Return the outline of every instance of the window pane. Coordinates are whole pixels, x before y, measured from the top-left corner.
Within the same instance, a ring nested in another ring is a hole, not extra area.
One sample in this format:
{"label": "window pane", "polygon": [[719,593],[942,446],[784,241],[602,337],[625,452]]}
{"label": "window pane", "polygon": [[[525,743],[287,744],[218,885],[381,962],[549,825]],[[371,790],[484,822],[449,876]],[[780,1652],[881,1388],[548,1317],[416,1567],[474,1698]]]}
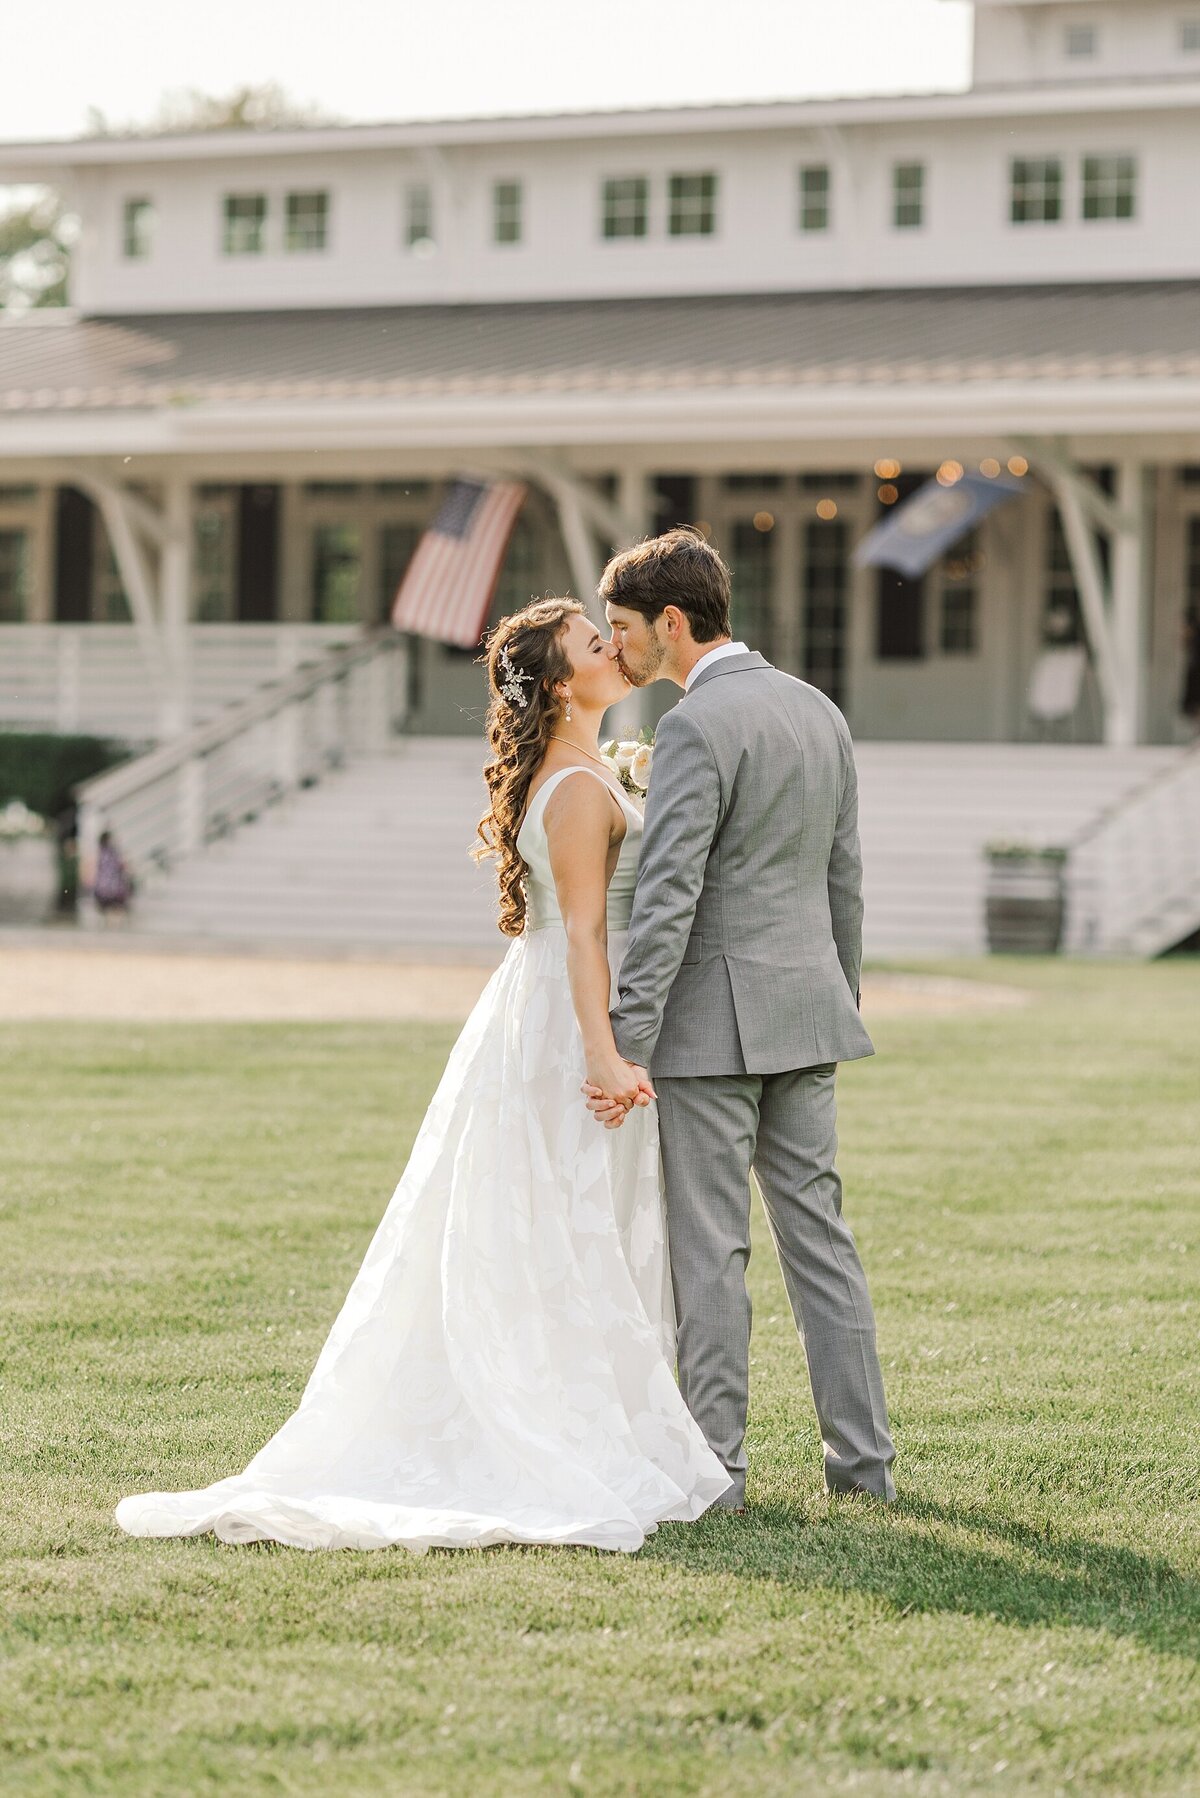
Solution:
{"label": "window pane", "polygon": [[604,180],[602,191],[602,234],[605,239],[634,238],[646,237],[648,231],[648,213],[649,183],[646,177],[628,177]]}
{"label": "window pane", "polygon": [[982,561],[977,532],[972,532],[965,540],[951,550],[942,565],[939,641],[942,654],[973,654],[978,648],[978,576]]}
{"label": "window pane", "polygon": [[308,193],[289,193],[286,200],[286,226],[285,243],[288,251],[321,251],[327,247],[328,205],[328,194],[324,191]]}
{"label": "window pane", "polygon": [[199,496],[201,503],[194,517],[193,565],[194,611],[197,622],[207,623],[232,619],[234,615],[234,531],[232,501],[203,505],[203,489]]}
{"label": "window pane", "polygon": [[1193,19],[1189,18],[1181,21],[1179,34],[1180,50],[1186,54],[1193,54],[1200,53],[1200,17]]}
{"label": "window pane", "polygon": [[1062,166],[1059,158],[1043,159],[1014,159],[1011,165],[1010,217],[1013,223],[1056,222],[1061,219],[1062,191]]}
{"label": "window pane", "polygon": [[153,205],[150,200],[139,198],[125,201],[123,209],[123,254],[126,259],[137,260],[146,259],[151,251],[155,218]]}
{"label": "window pane", "polygon": [[0,529],[0,623],[18,623],[26,620],[28,608],[28,536],[24,530]]}
{"label": "window pane", "polygon": [[800,201],[799,222],[801,231],[824,231],[829,229],[831,220],[830,193],[830,171],[827,165],[806,165],[799,170],[799,191]]}
{"label": "window pane", "polygon": [[337,624],[358,622],[360,616],[359,596],[361,568],[361,536],[358,527],[349,525],[317,526],[313,532],[312,576],[313,616],[315,622]]}
{"label": "window pane", "polygon": [[669,180],[669,212],[668,229],[671,236],[714,235],[716,227],[716,209],[717,177],[715,173],[707,173],[672,175]]}
{"label": "window pane", "polygon": [[771,658],[773,631],[772,596],[774,556],[774,532],[760,531],[749,519],[734,522],[729,562],[732,578],[731,619],[733,636]]}
{"label": "window pane", "polygon": [[265,249],[265,225],[267,210],[266,196],[260,195],[226,195],[224,202],[224,249],[226,254],[259,254]]}
{"label": "window pane", "polygon": [[896,164],[893,171],[893,222],[896,228],[918,228],[923,224],[924,208],[924,165],[920,163]]}
{"label": "window pane", "polygon": [[433,245],[435,238],[433,197],[431,188],[427,183],[410,184],[405,193],[404,243],[410,249]]}
{"label": "window pane", "polygon": [[841,521],[807,523],[805,537],[803,676],[840,706],[844,703],[848,580],[850,547],[848,527]]}
{"label": "window pane", "polygon": [[378,618],[380,622],[388,621],[398,589],[414,553],[423,528],[415,523],[401,523],[383,527],[380,534],[380,584]]}
{"label": "window pane", "polygon": [[1067,56],[1085,58],[1095,56],[1098,48],[1098,35],[1095,27],[1090,24],[1068,26],[1065,35],[1065,48]]}
{"label": "window pane", "polygon": [[1135,158],[1127,155],[1087,156],[1083,162],[1083,216],[1085,220],[1134,218],[1136,209],[1137,166]]}
{"label": "window pane", "polygon": [[522,185],[516,181],[496,182],[493,187],[493,241],[499,244],[511,244],[520,242],[522,237]]}

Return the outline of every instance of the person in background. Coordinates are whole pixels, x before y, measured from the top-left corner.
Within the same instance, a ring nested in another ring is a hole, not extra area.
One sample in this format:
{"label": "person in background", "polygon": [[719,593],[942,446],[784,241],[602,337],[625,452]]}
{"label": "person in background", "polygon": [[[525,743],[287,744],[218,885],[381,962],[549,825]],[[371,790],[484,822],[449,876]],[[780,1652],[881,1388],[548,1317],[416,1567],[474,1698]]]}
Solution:
{"label": "person in background", "polygon": [[95,867],[91,884],[92,898],[106,923],[124,920],[133,892],[133,883],[127,864],[118,847],[111,831],[105,830],[100,836]]}

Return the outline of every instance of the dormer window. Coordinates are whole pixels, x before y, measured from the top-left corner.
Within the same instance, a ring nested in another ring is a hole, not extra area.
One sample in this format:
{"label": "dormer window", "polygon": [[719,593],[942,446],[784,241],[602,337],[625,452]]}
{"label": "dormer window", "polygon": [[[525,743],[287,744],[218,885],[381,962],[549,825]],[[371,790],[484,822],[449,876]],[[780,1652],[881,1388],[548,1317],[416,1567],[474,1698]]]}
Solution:
{"label": "dormer window", "polygon": [[1181,20],[1179,30],[1179,42],[1181,52],[1188,55],[1200,54],[1200,15]]}
{"label": "dormer window", "polygon": [[668,232],[671,237],[712,236],[716,230],[717,178],[715,171],[701,173],[673,174],[669,177],[668,196],[669,201]]}
{"label": "dormer window", "polygon": [[1096,57],[1098,49],[1098,34],[1095,26],[1088,24],[1075,24],[1067,27],[1065,33],[1065,54],[1071,59],[1084,59]]}
{"label": "dormer window", "polygon": [[224,197],[223,212],[224,223],[223,246],[226,255],[261,255],[265,249],[267,202],[264,194],[229,194]]}
{"label": "dormer window", "polygon": [[498,245],[512,245],[521,243],[523,234],[523,191],[521,182],[513,180],[506,180],[493,183],[492,196],[492,241]]}
{"label": "dormer window", "polygon": [[434,210],[432,189],[428,183],[412,183],[405,189],[404,204],[404,246],[416,256],[427,256],[433,253],[435,246]]}
{"label": "dormer window", "polygon": [[122,216],[122,253],[126,260],[148,260],[151,251],[155,219],[153,202],[146,198],[131,198],[124,202]]}
{"label": "dormer window", "polygon": [[328,246],[329,195],[326,191],[288,193],[286,199],[285,247],[290,252],[324,251]]}

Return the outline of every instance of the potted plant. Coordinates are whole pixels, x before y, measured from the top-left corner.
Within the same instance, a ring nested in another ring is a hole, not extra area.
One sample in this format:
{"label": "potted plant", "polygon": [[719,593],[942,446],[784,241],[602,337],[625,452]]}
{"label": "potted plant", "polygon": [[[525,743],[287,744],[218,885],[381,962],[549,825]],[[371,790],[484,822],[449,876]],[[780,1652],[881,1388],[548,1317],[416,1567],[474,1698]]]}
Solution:
{"label": "potted plant", "polygon": [[54,902],[57,862],[54,844],[42,818],[16,798],[0,809],[0,920],[9,923],[41,923]]}
{"label": "potted plant", "polygon": [[987,942],[990,953],[1053,954],[1061,947],[1065,917],[1065,880],[1068,851],[1065,847],[1014,841],[998,841],[985,844],[984,853],[988,867],[985,900]]}

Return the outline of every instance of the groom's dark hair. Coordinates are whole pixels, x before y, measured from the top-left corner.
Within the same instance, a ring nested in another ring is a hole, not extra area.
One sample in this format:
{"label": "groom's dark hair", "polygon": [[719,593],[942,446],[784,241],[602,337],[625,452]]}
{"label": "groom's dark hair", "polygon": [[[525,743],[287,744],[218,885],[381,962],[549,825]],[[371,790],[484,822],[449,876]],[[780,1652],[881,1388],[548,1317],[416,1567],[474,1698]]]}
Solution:
{"label": "groom's dark hair", "polygon": [[699,644],[730,635],[731,575],[719,554],[696,528],[679,526],[661,535],[650,538],[614,556],[605,568],[598,587],[598,600],[636,611],[652,623],[671,604],[686,616],[694,639]]}

